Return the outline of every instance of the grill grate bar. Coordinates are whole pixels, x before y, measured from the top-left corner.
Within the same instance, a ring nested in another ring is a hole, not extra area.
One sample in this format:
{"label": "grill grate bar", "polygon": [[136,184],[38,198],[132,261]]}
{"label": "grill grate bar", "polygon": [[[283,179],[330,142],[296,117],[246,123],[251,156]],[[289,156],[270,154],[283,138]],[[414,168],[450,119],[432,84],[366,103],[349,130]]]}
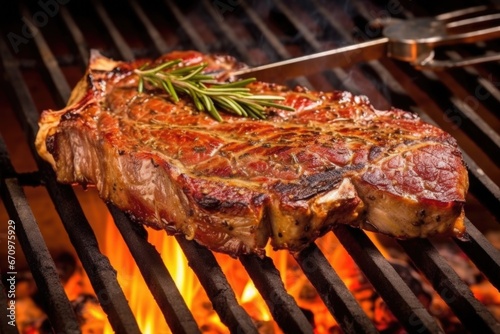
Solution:
{"label": "grill grate bar", "polygon": [[[297,17],[292,9],[281,0],[272,0],[276,6],[286,17],[300,33],[310,47],[316,52],[325,51],[322,45],[313,34],[303,23],[299,17]],[[360,89],[350,79],[350,75],[342,68],[338,67],[336,68],[332,68],[323,72],[324,76],[335,89],[339,89],[343,86],[345,90],[352,92],[360,92]],[[351,62],[351,57],[355,57],[356,53],[352,53],[347,57]]]}
{"label": "grill grate bar", "polygon": [[0,55],[3,68],[5,73],[5,77],[10,84],[13,94],[11,95],[16,97],[15,102],[19,104],[20,114],[16,114],[18,117],[24,132],[27,136],[30,147],[33,152],[36,150],[34,146],[35,137],[38,126],[38,113],[34,111],[35,109],[35,105],[28,88],[19,69],[19,63],[12,55],[3,39],[0,39]]}
{"label": "grill grate bar", "polygon": [[[39,158],[34,145],[35,135],[38,130],[38,113],[27,86],[19,70],[18,63],[13,57],[4,41],[0,38],[0,49],[3,65],[8,79],[17,101],[21,107],[20,112],[24,118],[23,126],[27,126],[25,132],[30,147],[46,183],[47,189],[52,200],[56,205],[56,209],[84,267],[89,277],[103,309],[108,315],[111,324],[114,330],[121,333],[139,333],[138,326],[129,307],[125,297],[116,279],[116,273],[105,256],[100,253],[95,236],[71,187],[57,183],[55,174],[50,166]],[[39,53],[51,52],[47,49],[41,49]],[[40,46],[47,46],[46,43],[36,44]],[[36,38],[42,38],[39,33]],[[64,92],[58,92],[62,96]]]}
{"label": "grill grate bar", "polygon": [[193,241],[188,241],[182,234],[175,237],[189,262],[189,266],[193,269],[211,301],[214,308],[221,320],[229,329],[233,333],[257,333],[258,331],[250,317],[242,307],[238,303],[234,293],[225,276],[211,251]]}
{"label": "grill grate bar", "polygon": [[429,240],[400,240],[399,243],[402,246],[416,266],[424,273],[431,283],[436,291],[450,307],[461,321],[465,328],[472,332],[491,333],[496,333],[500,332],[500,323],[497,322],[487,308],[476,299],[469,288],[443,258],[439,254]]}
{"label": "grill grate bar", "polygon": [[44,306],[51,324],[56,332],[71,333],[80,333],[80,327],[67,296],[61,284],[57,270],[42,236],[37,223],[33,215],[29,206],[23,190],[15,179],[2,180],[2,198],[9,214],[13,218],[16,223],[16,232],[17,238],[21,244],[23,250],[31,250],[25,253],[29,266],[37,285],[38,290],[43,298]]}
{"label": "grill grate bar", "polygon": [[248,49],[242,40],[235,35],[233,27],[229,26],[223,18],[221,14],[216,11],[213,5],[213,3],[208,0],[201,0],[203,5],[205,9],[216,23],[218,29],[220,29],[231,43],[236,49],[239,55],[244,62],[248,64],[253,65],[254,61],[249,55]]}
{"label": "grill grate bar", "polygon": [[164,2],[170,10],[173,15],[182,28],[183,31],[187,34],[193,45],[197,50],[203,53],[208,53],[209,51],[203,40],[193,26],[189,23],[189,19],[185,16],[176,4],[171,0],[165,0]]}
{"label": "grill grate bar", "polygon": [[123,37],[109,16],[106,10],[102,4],[100,0],[92,0],[91,2],[100,19],[101,19],[114,44],[117,48],[120,55],[124,60],[131,61],[135,59],[132,49],[128,45]]}
{"label": "grill grate bar", "polygon": [[92,0],[93,3],[97,5],[96,9],[98,12],[102,22],[108,30],[110,35],[113,42],[117,47],[119,56],[122,59],[126,61],[134,61],[135,57],[130,47],[126,41],[121,33],[110,18],[100,0]]}
{"label": "grill grate bar", "polygon": [[258,28],[259,30],[278,55],[279,55],[281,59],[286,59],[291,58],[291,55],[277,36],[273,33],[271,31],[268,27],[262,20],[252,7],[247,3],[247,0],[242,0],[238,2],[243,8],[248,16],[251,20]]}
{"label": "grill grate bar", "polygon": [[[370,74],[378,76],[377,81],[372,84],[383,94],[388,92],[386,90],[382,91],[382,89],[389,88],[392,97],[396,97],[400,99],[411,100],[397,80],[391,74],[379,61],[372,61],[364,63],[359,63],[359,67],[366,73],[366,75]],[[318,11],[324,19],[325,19],[335,32],[341,39],[340,44],[354,44],[358,42],[363,42],[368,40],[368,36],[362,36],[361,40],[356,41],[353,36],[360,34],[359,28],[355,26],[352,30],[356,32],[351,34],[350,35],[349,30],[341,25],[342,20],[331,14],[334,13],[341,15],[340,7],[332,10],[325,7],[325,3],[318,0],[313,0],[309,2],[315,6],[310,5],[307,7],[309,11]],[[350,56],[350,61],[356,64],[355,55]]]}
{"label": "grill grate bar", "polygon": [[64,6],[60,6],[60,14],[62,19],[72,38],[72,40],[75,44],[77,50],[80,57],[80,60],[83,65],[83,69],[85,70],[88,64],[89,55],[88,46],[81,31],[74,20],[68,9]]}
{"label": "grill grate bar", "polygon": [[[51,86],[55,88],[57,104],[64,106],[68,100],[71,93],[71,89],[66,80],[62,71],[57,62],[57,59],[55,58],[43,36],[39,33],[40,34],[35,34],[34,39],[38,52],[47,71],[50,77],[50,82]],[[22,11],[25,17],[31,17],[31,15],[27,8],[23,5]],[[38,130],[38,125],[36,126],[37,130]]]}
{"label": "grill grate bar", "polygon": [[[271,31],[251,6],[248,5],[246,0],[240,0],[240,5],[241,5],[252,22],[259,30],[270,45],[271,45],[275,52],[279,55],[280,59],[287,59],[291,58],[291,55],[283,44],[276,35],[271,32]],[[311,83],[304,77],[298,77],[291,81],[292,86],[296,84],[306,87],[312,87]]]}
{"label": "grill grate bar", "polygon": [[[421,80],[420,84],[428,91],[433,92],[433,96],[444,111],[443,117],[448,117],[449,122],[454,122],[454,126],[467,128],[466,134],[472,140],[481,144],[480,148],[496,165],[500,165],[500,158],[492,152],[498,152],[500,145],[500,138],[490,125],[485,122],[468,103],[477,103],[474,108],[481,110],[485,110],[485,106],[469,93],[467,93],[467,89],[460,85],[458,80],[453,78],[451,74],[443,73],[436,74],[433,72],[424,71],[418,74],[417,80]],[[474,79],[469,75],[463,78],[462,80],[470,81]]]}
{"label": "grill grate bar", "polygon": [[116,225],[124,239],[142,274],[147,285],[161,310],[172,332],[177,333],[200,333],[199,328],[170,274],[164,264],[159,254],[156,250],[147,240],[147,232],[143,227],[130,221],[119,209],[112,205],[108,205],[109,210],[113,218]]}
{"label": "grill grate bar", "polygon": [[107,257],[100,252],[95,235],[89,223],[85,217],[84,213],[73,190],[70,185],[64,186],[57,183],[55,174],[49,168],[46,164],[43,169],[47,174],[46,181],[46,185],[52,200],[55,203],[61,203],[56,205],[56,209],[60,217],[74,247],[86,271],[103,310],[107,313],[111,325],[116,332],[121,333],[140,333],[137,323],[131,311],[126,298],[117,280],[116,274]]}
{"label": "grill grate bar", "polygon": [[[439,74],[439,80],[447,87],[451,89],[452,86],[452,95],[456,94],[450,98],[455,107],[454,109],[465,124],[462,125],[468,129],[467,134],[475,140],[481,143],[481,147],[496,164],[500,166],[500,155],[495,153],[500,151],[500,137],[490,125],[482,118],[465,102],[472,98],[470,94],[451,74],[444,72]],[[485,110],[485,106],[481,104],[478,99],[474,99],[477,103],[476,108]]]}
{"label": "grill grate bar", "polygon": [[275,320],[283,331],[287,333],[312,333],[313,329],[310,323],[302,311],[298,306],[295,300],[289,295],[285,289],[279,273],[272,261],[269,257],[260,258],[254,255],[240,256],[240,260],[249,274],[255,286],[265,300],[267,305]]}
{"label": "grill grate bar", "polygon": [[294,256],[295,257],[303,272],[314,286],[332,315],[334,316],[344,333],[378,333],[374,325],[367,316],[339,276],[333,269],[328,261],[318,247],[314,243]]}
{"label": "grill grate bar", "polygon": [[[38,289],[43,297],[44,305],[51,323],[56,332],[73,333],[78,333],[80,330],[78,322],[62,285],[54,262],[51,256],[23,191],[16,179],[11,177],[6,177],[5,172],[13,171],[4,141],[0,135],[0,153],[2,158],[0,162],[2,199],[9,214],[15,221],[15,235],[19,241],[27,259],[31,271],[37,283]],[[6,273],[7,276],[14,275],[15,269]],[[12,242],[16,244],[16,240],[7,239],[8,245]]]}
{"label": "grill grate bar", "polygon": [[500,263],[500,251],[493,247],[492,245],[478,229],[466,218],[465,220],[465,224],[469,237],[469,241],[462,241],[458,239],[454,239],[457,244],[468,256],[480,270],[496,288],[500,290],[500,277],[499,273]]}
{"label": "grill grate bar", "polygon": [[[34,36],[34,41],[37,47],[40,56],[47,70],[51,80],[50,81],[58,93],[57,97],[57,101],[60,105],[64,105],[69,97],[71,92],[71,90],[61,70],[58,65],[57,61],[54,56],[51,52],[46,42],[40,33],[36,33]],[[33,29],[36,29],[34,24],[29,20],[32,16],[28,9],[25,5],[22,5],[21,11],[26,20],[31,23]]]}
{"label": "grill grate bar", "polygon": [[149,37],[152,41],[156,49],[162,54],[166,53],[170,50],[159,32],[155,27],[142,8],[139,3],[135,0],[129,0],[129,3],[137,17],[138,17],[140,21],[145,28]]}
{"label": "grill grate bar", "polygon": [[309,3],[308,10],[314,10],[321,14],[332,28],[334,28],[336,33],[345,41],[350,41],[350,43],[352,39],[347,29],[341,25],[341,22],[337,18],[332,15],[332,11],[325,7],[324,3],[319,0],[311,0]]}
{"label": "grill grate bar", "polygon": [[322,51],[323,48],[320,42],[316,38],[314,34],[302,23],[300,19],[296,17],[288,5],[286,5],[280,0],[273,0],[273,2],[280,11],[280,12],[284,14],[288,19],[297,29],[300,33],[301,37],[317,52]]}
{"label": "grill grate bar", "polygon": [[334,229],[334,233],[362,271],[389,307],[392,312],[409,332],[428,333],[441,333],[442,331],[436,321],[428,312],[389,262],[383,256],[363,231],[350,228],[341,224]]}
{"label": "grill grate bar", "polygon": [[3,180],[9,178],[14,178],[16,177],[16,173],[10,159],[8,152],[7,147],[3,138],[0,133],[0,179]]}
{"label": "grill grate bar", "polygon": [[33,172],[17,173],[16,174],[17,180],[20,185],[23,186],[30,186],[34,187],[42,185],[41,184],[41,176],[38,170]]}

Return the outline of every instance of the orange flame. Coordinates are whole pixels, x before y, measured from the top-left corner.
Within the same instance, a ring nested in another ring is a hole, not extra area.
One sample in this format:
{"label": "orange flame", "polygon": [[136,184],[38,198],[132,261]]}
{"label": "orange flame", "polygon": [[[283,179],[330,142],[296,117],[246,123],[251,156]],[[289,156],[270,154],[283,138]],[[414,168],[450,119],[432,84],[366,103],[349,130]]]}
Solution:
{"label": "orange flame", "polygon": [[[107,220],[104,252],[117,272],[118,280],[127,298],[141,330],[144,334],[171,333],[160,310],[150,292],[134,260],[113,221],[110,215]],[[209,299],[194,273],[188,266],[187,260],[175,238],[169,236],[163,231],[156,231],[148,229],[148,241],[155,246],[188,306],[192,312],[199,326],[212,332],[223,333],[228,332],[227,328],[223,325],[214,310],[209,307]],[[239,302],[252,318],[271,327],[271,332],[280,333],[264,300],[250,279],[241,262],[223,254],[215,253],[216,259],[227,278]],[[313,311],[316,317],[323,318],[323,325],[331,325],[334,321],[322,302],[302,301],[299,296],[308,281],[291,255],[285,251],[274,252],[269,246],[266,252],[272,259],[279,272],[288,292],[295,297],[301,307],[307,308]],[[323,249],[334,248],[336,244],[333,237],[326,237],[319,246]],[[108,323],[103,333],[108,334],[113,333],[112,329]]]}
{"label": "orange flame", "polygon": [[[125,294],[129,302],[130,307],[136,318],[141,331],[146,334],[169,333],[170,331],[158,306],[150,292],[134,260],[113,221],[110,215],[106,225],[106,239],[104,249],[105,253],[116,270],[119,283],[122,287]],[[160,254],[164,254],[169,256],[163,256],[163,260],[167,268],[171,274],[181,294],[190,308],[194,293],[196,292],[194,276],[193,272],[187,269],[187,261],[182,251],[174,238],[170,237],[163,231],[148,230],[148,241],[153,244]],[[109,324],[108,324],[104,332],[106,334],[114,333]]]}
{"label": "orange flame", "polygon": [[271,316],[269,310],[266,305],[264,301],[259,297],[258,291],[252,281],[249,281],[244,288],[243,293],[240,300],[244,308],[246,305],[247,311],[250,307],[248,306],[253,306],[254,309],[256,313],[254,316],[251,312],[250,315],[257,319],[264,320],[262,321],[267,321],[271,320]]}

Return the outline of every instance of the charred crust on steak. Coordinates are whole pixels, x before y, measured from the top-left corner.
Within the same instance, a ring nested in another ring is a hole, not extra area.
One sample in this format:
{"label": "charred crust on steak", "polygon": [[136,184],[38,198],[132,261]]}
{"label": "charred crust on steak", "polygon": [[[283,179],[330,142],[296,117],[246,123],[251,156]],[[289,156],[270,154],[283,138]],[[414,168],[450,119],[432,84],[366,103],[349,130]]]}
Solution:
{"label": "charred crust on steak", "polygon": [[259,194],[253,197],[252,197],[251,201],[253,205],[257,206],[261,206],[265,204],[268,199],[268,197],[264,194]]}
{"label": "charred crust on steak", "polygon": [[70,110],[62,115],[62,117],[61,117],[63,121],[73,121],[79,118],[81,118],[81,115],[77,113],[74,113]]}
{"label": "charred crust on steak", "polygon": [[206,195],[207,196],[202,196],[198,197],[198,196],[194,197],[197,204],[201,207],[206,210],[212,211],[216,211],[222,208],[222,207],[226,207],[230,206],[227,202],[224,206],[221,201],[213,197]]}
{"label": "charred crust on steak", "polygon": [[223,200],[213,197],[209,195],[202,195],[200,196],[194,196],[194,200],[199,206],[205,210],[213,212],[230,212],[245,211],[248,207],[248,203],[241,202],[235,201]]}
{"label": "charred crust on steak", "polygon": [[198,153],[201,153],[206,151],[208,149],[204,146],[194,146],[193,148],[193,152],[194,151]]}
{"label": "charred crust on steak", "polygon": [[53,156],[57,154],[55,135],[54,133],[53,135],[51,135],[47,136],[45,141],[47,150]]}
{"label": "charred crust on steak", "polygon": [[152,158],[150,159],[153,166],[153,167],[157,168],[161,165],[160,164],[156,162],[154,158]]}
{"label": "charred crust on steak", "polygon": [[303,176],[300,178],[298,182],[290,182],[286,183],[279,181],[273,188],[285,198],[287,198],[292,201],[307,200],[323,192],[329,191],[337,186],[345,176],[346,173],[362,169],[364,168],[364,164],[358,164],[356,165],[348,166],[340,168],[329,169],[323,172],[311,175]]}
{"label": "charred crust on steak", "polygon": [[370,161],[376,159],[378,157],[379,157],[383,150],[382,148],[377,146],[372,146],[374,147],[371,147],[368,154],[368,158]]}

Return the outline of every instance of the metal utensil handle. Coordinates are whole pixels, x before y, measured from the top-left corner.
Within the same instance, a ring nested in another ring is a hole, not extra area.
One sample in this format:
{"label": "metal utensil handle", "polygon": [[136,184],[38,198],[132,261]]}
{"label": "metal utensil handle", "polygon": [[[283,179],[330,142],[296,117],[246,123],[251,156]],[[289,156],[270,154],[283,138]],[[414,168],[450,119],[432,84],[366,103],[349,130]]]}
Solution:
{"label": "metal utensil handle", "polygon": [[429,56],[412,64],[417,68],[422,70],[426,69],[435,70],[442,70],[452,68],[469,66],[495,61],[500,61],[500,53],[495,54],[491,55],[486,55],[461,59],[453,60],[455,59],[440,60],[434,59],[434,51],[429,55]]}
{"label": "metal utensil handle", "polygon": [[500,54],[486,55],[462,59],[451,59],[439,60],[435,59],[435,47],[441,46],[480,42],[500,37],[500,6],[476,6],[442,14],[432,18],[419,18],[406,21],[399,21],[389,22],[383,32],[389,39],[388,54],[392,57],[409,62],[419,69],[431,69],[435,70],[456,67],[475,65],[481,63],[500,60]]}
{"label": "metal utensil handle", "polygon": [[[463,43],[472,43],[496,38],[500,37],[500,13],[484,15],[446,23],[445,26],[447,33],[433,45],[447,45]],[[453,33],[453,29],[462,31],[458,33]],[[495,21],[498,25],[491,26]],[[479,28],[482,26],[488,26],[485,28]]]}
{"label": "metal utensil handle", "polygon": [[[444,24],[448,30],[462,30],[463,32],[456,34],[449,34],[434,45],[448,45],[462,43],[470,43],[488,40],[500,37],[500,24],[490,27],[482,29],[475,29],[479,25],[484,26],[496,21],[500,22],[500,13],[490,14],[466,18],[459,20],[450,20],[462,16],[482,12],[492,8],[484,6],[480,6],[464,10],[453,12],[436,17],[444,21],[451,21]],[[417,68],[424,69],[430,69],[435,70],[476,65],[478,64],[500,60],[500,53],[465,58],[463,59],[452,59],[440,60],[434,59],[434,49],[427,56],[418,58],[414,64]]]}

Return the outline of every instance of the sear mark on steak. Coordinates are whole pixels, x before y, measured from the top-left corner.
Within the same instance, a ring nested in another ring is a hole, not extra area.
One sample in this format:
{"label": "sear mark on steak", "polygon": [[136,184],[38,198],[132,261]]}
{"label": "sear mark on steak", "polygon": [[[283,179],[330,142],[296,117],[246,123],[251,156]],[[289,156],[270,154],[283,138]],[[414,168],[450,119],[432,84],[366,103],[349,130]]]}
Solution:
{"label": "sear mark on steak", "polygon": [[[137,92],[138,78],[132,71],[149,61],[117,62],[93,52],[87,73],[73,91],[66,108],[59,111],[47,110],[42,113],[36,143],[39,154],[52,165],[60,182],[96,185],[101,197],[125,211],[135,221],[157,229],[165,229],[169,234],[180,233],[214,250],[234,255],[253,253],[262,255],[269,240],[275,248],[298,251],[338,224],[347,224],[401,238],[424,237],[436,235],[464,235],[463,207],[468,185],[467,172],[455,140],[445,132],[420,120],[416,115],[393,108],[386,111],[376,110],[367,99],[347,92],[315,92],[299,87],[292,90],[272,83],[254,83],[248,86],[251,92],[284,96],[283,103],[296,108],[295,112],[268,108],[266,120],[257,120],[222,114],[223,122],[218,122],[196,110],[189,98],[182,97],[176,104],[164,93],[146,85],[144,93]],[[154,61],[152,65],[173,59],[182,59],[181,67],[208,62],[207,72],[216,74],[219,80],[230,79],[231,71],[242,66],[231,57],[207,55],[192,51],[169,53]]]}
{"label": "sear mark on steak", "polygon": [[347,172],[363,169],[364,164],[356,164],[358,165],[348,166],[336,169],[332,169],[312,175],[302,176],[298,182],[292,182],[284,183],[280,181],[274,186],[274,190],[278,192],[283,197],[287,198],[292,201],[303,200],[309,199],[323,192],[331,190],[337,187],[344,177]]}

